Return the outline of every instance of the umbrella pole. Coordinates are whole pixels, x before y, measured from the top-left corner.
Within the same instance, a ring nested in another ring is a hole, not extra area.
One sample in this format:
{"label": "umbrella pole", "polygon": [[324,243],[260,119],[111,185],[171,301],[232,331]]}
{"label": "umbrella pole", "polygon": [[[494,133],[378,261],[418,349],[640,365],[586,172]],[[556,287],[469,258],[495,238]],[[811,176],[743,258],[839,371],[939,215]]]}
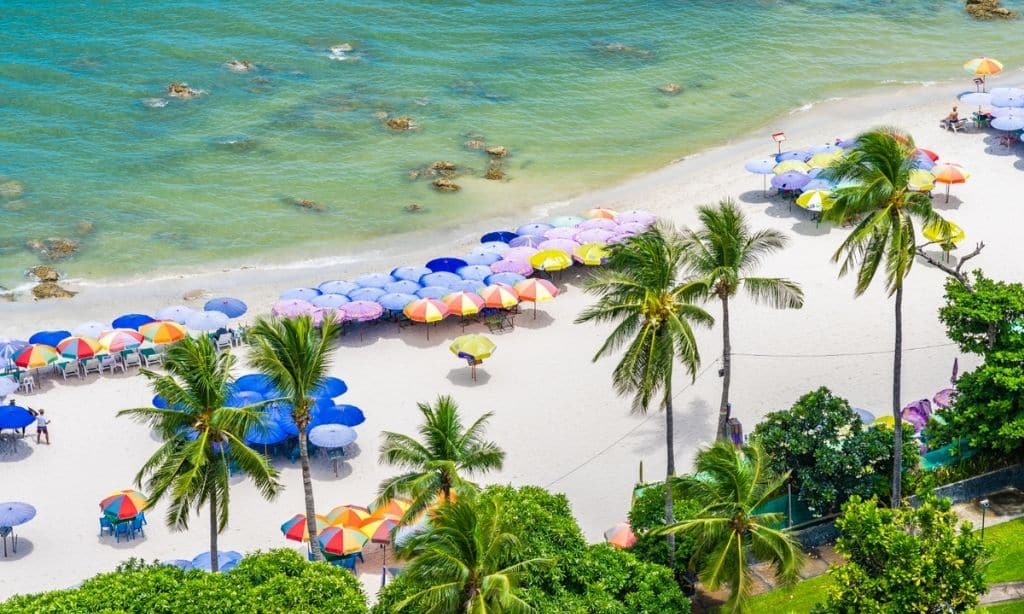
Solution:
{"label": "umbrella pole", "polygon": [[386,544],[382,544],[383,551],[382,568],[382,575],[381,586],[383,587],[386,582]]}
{"label": "umbrella pole", "polygon": [[767,197],[768,193],[767,192],[767,175],[763,174],[762,173],[763,183],[763,192],[765,197]]}
{"label": "umbrella pole", "polygon": [[947,187],[945,201],[947,204],[949,200],[950,185],[951,184],[947,183]]}

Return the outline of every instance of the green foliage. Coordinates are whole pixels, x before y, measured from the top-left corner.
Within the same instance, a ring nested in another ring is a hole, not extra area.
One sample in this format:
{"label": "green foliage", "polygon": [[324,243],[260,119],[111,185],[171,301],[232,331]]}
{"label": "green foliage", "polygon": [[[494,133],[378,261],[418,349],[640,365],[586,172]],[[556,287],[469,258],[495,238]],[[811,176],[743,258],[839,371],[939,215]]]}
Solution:
{"label": "green foliage", "polygon": [[962,351],[987,356],[1005,351],[1018,352],[1024,347],[1024,296],[1024,284],[990,280],[979,270],[973,273],[974,277],[970,289],[955,279],[948,279],[945,286],[946,304],[938,310],[940,319],[947,329],[947,336],[959,345]]}
{"label": "green foliage", "polygon": [[251,613],[288,611],[363,614],[368,612],[365,596],[358,580],[346,570],[324,564],[307,563],[293,550],[282,549],[248,556],[232,571],[214,574],[196,570],[188,571],[165,565],[146,565],[135,559],[122,564],[117,571],[98,575],[86,581],[78,588],[15,597],[0,605],[0,614],[83,612],[135,612],[151,614],[210,614],[216,612]]}
{"label": "green foliage", "polygon": [[[799,491],[799,498],[819,515],[834,513],[852,495],[867,496],[888,494],[888,473],[893,461],[893,433],[887,428],[866,428],[845,399],[835,396],[824,386],[802,396],[791,409],[769,413],[753,430],[750,440],[758,443],[765,452],[771,470],[779,474],[790,470],[792,483]],[[909,430],[903,440],[903,466],[905,474],[916,465],[918,454]]]}
{"label": "green foliage", "polygon": [[[665,483],[646,485],[640,493],[635,496],[629,515],[629,521],[638,541],[629,551],[638,559],[671,567],[668,544],[664,538],[655,534],[649,530],[665,526]],[[684,498],[679,483],[673,483],[673,513],[675,522],[691,518],[701,509],[697,502]],[[687,572],[694,545],[693,539],[686,536],[677,536],[675,542],[676,549],[675,564],[676,577],[683,577]]]}
{"label": "green foliage", "polygon": [[843,513],[836,523],[842,534],[835,547],[846,557],[848,564],[830,569],[832,581],[826,602],[814,609],[817,613],[948,612],[965,612],[977,605],[979,596],[986,590],[983,572],[985,549],[979,536],[972,531],[969,523],[961,523],[947,500],[940,501],[928,496],[920,507],[891,509],[879,506],[876,500],[865,501],[853,496],[843,507]]}

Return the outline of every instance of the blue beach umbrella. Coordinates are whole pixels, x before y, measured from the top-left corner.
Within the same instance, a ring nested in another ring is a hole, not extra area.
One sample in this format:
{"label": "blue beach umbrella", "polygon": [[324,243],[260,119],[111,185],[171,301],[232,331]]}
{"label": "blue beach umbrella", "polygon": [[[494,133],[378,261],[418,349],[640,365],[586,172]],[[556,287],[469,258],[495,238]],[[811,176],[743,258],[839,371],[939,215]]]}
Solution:
{"label": "blue beach umbrella", "polygon": [[520,226],[516,231],[517,234],[521,236],[527,235],[534,236],[543,236],[546,231],[553,228],[552,224],[540,223],[531,223]]}
{"label": "blue beach umbrella", "polygon": [[124,328],[136,330],[143,325],[155,321],[153,317],[143,314],[131,313],[133,314],[128,314],[122,315],[112,321],[112,329]]}
{"label": "blue beach umbrella", "polygon": [[914,156],[913,163],[914,167],[918,169],[925,170],[930,170],[937,164],[928,156],[923,154],[919,154]]}
{"label": "blue beach umbrella", "polygon": [[454,272],[441,271],[426,275],[421,279],[421,283],[424,287],[431,286],[438,286],[447,287],[449,284],[461,281],[463,279]]}
{"label": "blue beach umbrella", "polygon": [[793,150],[780,153],[775,156],[776,162],[782,162],[788,160],[797,160],[805,162],[811,157],[811,154],[806,151],[800,150]]}
{"label": "blue beach umbrella", "polygon": [[160,565],[164,565],[176,567],[186,571],[192,569],[192,562],[188,560],[180,559],[174,559],[172,560],[163,560],[159,562]]}
{"label": "blue beach umbrella", "polygon": [[348,296],[352,301],[367,301],[374,302],[387,293],[381,287],[361,287],[349,293]]}
{"label": "blue beach umbrella", "polygon": [[[468,264],[462,259],[451,257],[442,257],[427,262],[425,266],[435,273],[440,272],[448,272],[453,273],[462,267]],[[420,282],[427,285],[421,278]]]}
{"label": "blue beach umbrella", "polygon": [[778,163],[773,156],[766,158],[762,158],[749,160],[743,165],[746,171],[757,174],[769,175],[774,173],[774,168]]}
{"label": "blue beach umbrella", "polygon": [[576,226],[584,222],[586,220],[580,216],[572,215],[568,215],[564,216],[560,216],[554,217],[548,220],[549,224],[555,227],[571,227]]}
{"label": "blue beach umbrella", "polygon": [[28,342],[31,344],[41,344],[56,347],[60,341],[72,336],[70,331],[60,330],[51,330],[49,331],[38,331],[30,336]]}
{"label": "blue beach umbrella", "polygon": [[323,294],[339,294],[346,295],[360,286],[350,281],[340,280],[330,280],[322,283],[317,287]]}
{"label": "blue beach umbrella", "polygon": [[413,294],[422,287],[420,285],[417,281],[403,280],[392,282],[385,286],[384,289],[387,293],[396,293]]}
{"label": "blue beach umbrella", "polygon": [[225,314],[230,318],[235,318],[239,317],[247,312],[247,305],[242,301],[236,298],[228,297],[220,297],[208,300],[204,306],[204,310],[209,311],[218,311]]}
{"label": "blue beach umbrella", "polygon": [[502,259],[501,255],[497,253],[483,252],[485,253],[468,253],[463,259],[467,262],[469,266],[476,265],[483,265],[488,266]]}
{"label": "blue beach umbrella", "polygon": [[782,190],[798,190],[804,187],[810,181],[810,177],[806,174],[794,171],[790,171],[779,174],[772,177],[771,182],[772,186]]}
{"label": "blue beach umbrella", "polygon": [[421,277],[432,272],[432,270],[426,267],[414,266],[400,266],[391,271],[391,276],[398,280],[404,280],[418,283]]}
{"label": "blue beach umbrella", "polygon": [[513,286],[517,283],[526,279],[526,276],[511,272],[502,272],[489,275],[485,281],[486,285],[503,284]]}
{"label": "blue beach umbrella", "polygon": [[441,286],[427,286],[416,291],[415,295],[420,298],[430,298],[439,300],[451,292],[447,287]]}
{"label": "blue beach umbrella", "polygon": [[246,434],[244,438],[245,443],[249,445],[272,445],[283,441],[289,437],[283,426],[280,423],[270,420],[261,425],[254,425]]}
{"label": "blue beach umbrella", "polygon": [[[228,563],[236,563],[244,557],[236,551],[219,551],[217,557],[218,567],[223,569]],[[212,558],[211,553],[207,551],[196,556],[191,563],[193,568],[208,571],[212,571]]]}
{"label": "blue beach umbrella", "polygon": [[184,323],[187,328],[196,331],[210,332],[225,329],[229,321],[229,317],[225,314],[218,311],[203,311],[199,312],[194,312],[188,316]]}
{"label": "blue beach umbrella", "polygon": [[390,311],[400,311],[404,309],[406,305],[418,299],[416,295],[404,293],[388,293],[378,298],[377,301],[381,306]]}
{"label": "blue beach umbrella", "polygon": [[362,410],[357,407],[350,405],[337,405],[330,408],[318,410],[314,414],[311,419],[310,426],[314,427],[324,424],[339,424],[344,426],[353,427],[357,426],[365,422],[365,416]]}
{"label": "blue beach umbrella", "polygon": [[509,231],[492,231],[481,236],[480,241],[481,243],[494,242],[503,242],[507,243],[518,236],[515,232]]}
{"label": "blue beach umbrella", "polygon": [[470,253],[476,254],[487,253],[494,253],[501,254],[508,250],[510,247],[508,243],[500,241],[492,241],[490,242],[485,242],[481,243],[470,250]]}
{"label": "blue beach umbrella", "polygon": [[[357,285],[363,288],[377,288],[382,289],[390,283],[397,281],[391,275],[382,273],[370,273],[372,274],[361,275],[353,280]],[[351,295],[351,292],[345,294]]]}
{"label": "blue beach umbrella", "polygon": [[28,342],[24,340],[9,338],[0,338],[0,359],[6,360],[11,358],[19,351],[28,345]]}
{"label": "blue beach umbrella", "polygon": [[237,391],[254,391],[262,394],[275,393],[275,385],[271,379],[266,375],[261,373],[252,373],[237,378],[234,383],[234,389]]}
{"label": "blue beach umbrella", "polygon": [[[15,405],[4,405],[0,407],[0,429],[19,429],[24,428],[31,424],[35,419],[33,415],[26,409]],[[8,525],[0,525],[1,526],[10,526]]]}
{"label": "blue beach umbrella", "polygon": [[244,407],[257,404],[264,401],[264,395],[258,392],[249,390],[240,390],[231,394],[225,402],[225,406],[230,407]]}
{"label": "blue beach umbrella", "polygon": [[315,306],[322,309],[335,309],[351,301],[347,296],[339,294],[323,294],[314,298],[310,302]]}
{"label": "blue beach umbrella", "polygon": [[487,284],[481,280],[459,280],[448,285],[449,293],[458,292],[460,291],[465,292],[477,293]]}
{"label": "blue beach umbrella", "polygon": [[357,439],[357,435],[356,431],[349,427],[338,424],[323,424],[318,426],[311,428],[309,432],[309,441],[318,447],[327,448],[340,448],[351,444]]}
{"label": "blue beach umbrella", "polygon": [[[195,309],[182,305],[175,305],[162,308],[155,313],[156,319],[160,320],[176,322],[180,324],[184,324],[186,320],[191,314],[196,313]],[[99,336],[91,335],[87,335],[96,338]]]}
{"label": "blue beach umbrella", "polygon": [[456,273],[462,278],[466,280],[482,281],[492,273],[490,267],[485,265],[468,265],[460,268]]}
{"label": "blue beach umbrella", "polygon": [[282,292],[279,296],[279,300],[300,300],[309,301],[313,298],[322,294],[322,291],[316,288],[293,288]]}
{"label": "blue beach umbrella", "polygon": [[153,407],[160,409],[165,409],[169,406],[167,402],[161,395],[156,395],[152,398],[152,402]]}
{"label": "blue beach umbrella", "polygon": [[26,523],[35,517],[36,513],[36,509],[28,503],[11,501],[0,503],[0,527],[14,527]]}
{"label": "blue beach umbrella", "polygon": [[[325,376],[318,384],[311,393],[315,396],[332,398],[340,396],[346,393],[348,389],[347,385],[342,379],[331,376]],[[331,405],[334,403],[329,403],[326,405]]]}

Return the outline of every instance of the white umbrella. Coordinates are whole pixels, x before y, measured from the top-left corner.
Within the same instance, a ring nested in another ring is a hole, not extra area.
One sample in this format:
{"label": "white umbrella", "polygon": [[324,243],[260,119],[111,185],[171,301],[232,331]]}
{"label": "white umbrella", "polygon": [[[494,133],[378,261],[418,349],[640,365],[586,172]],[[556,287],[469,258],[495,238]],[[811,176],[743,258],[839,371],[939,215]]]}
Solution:
{"label": "white umbrella", "polygon": [[98,339],[105,332],[112,329],[109,325],[105,325],[99,322],[85,322],[77,326],[71,331],[74,336],[88,337],[89,338]]}
{"label": "white umbrella", "polygon": [[357,437],[356,431],[349,427],[337,424],[323,424],[312,428],[309,432],[309,441],[318,447],[329,448],[340,448],[348,445],[354,442]]}
{"label": "white umbrella", "polygon": [[1024,107],[1024,90],[1016,88],[996,88],[992,90],[992,98],[991,105],[999,107]]}
{"label": "white umbrella", "polygon": [[18,390],[19,384],[9,377],[0,377],[0,399]]}
{"label": "white umbrella", "polygon": [[217,311],[204,311],[202,312],[194,312],[187,317],[184,324],[187,328],[196,331],[215,331],[226,327],[229,319],[227,315]]}
{"label": "white umbrella", "polygon": [[182,305],[177,305],[163,308],[157,311],[155,315],[158,320],[167,320],[176,322],[184,325],[189,316],[197,312],[193,308]]}
{"label": "white umbrella", "polygon": [[1024,113],[1017,115],[1012,115],[997,117],[991,121],[991,126],[996,129],[1007,131],[1014,131],[1024,129]]}
{"label": "white umbrella", "polygon": [[970,92],[959,97],[959,101],[963,104],[982,107],[990,105],[992,101],[992,94],[989,92]]}

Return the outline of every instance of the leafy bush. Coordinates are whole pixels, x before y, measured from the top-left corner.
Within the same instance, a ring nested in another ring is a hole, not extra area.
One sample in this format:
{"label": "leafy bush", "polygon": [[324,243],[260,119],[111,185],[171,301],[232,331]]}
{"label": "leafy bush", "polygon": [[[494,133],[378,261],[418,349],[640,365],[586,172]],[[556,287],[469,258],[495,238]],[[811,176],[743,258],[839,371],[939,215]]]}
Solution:
{"label": "leafy bush", "polygon": [[843,507],[843,514],[835,523],[842,533],[835,548],[847,558],[847,565],[832,568],[829,572],[833,581],[829,586],[827,601],[814,609],[818,613],[903,612],[965,612],[977,605],[979,596],[987,588],[982,572],[985,550],[979,536],[974,533],[969,523],[960,523],[948,500],[938,501],[933,496],[927,497],[919,508],[890,509],[879,506],[876,500],[864,501],[855,496]]}
{"label": "leafy bush", "polygon": [[[833,513],[852,495],[867,496],[887,494],[892,465],[893,447],[893,433],[886,428],[866,428],[845,399],[836,396],[823,386],[801,397],[791,409],[769,413],[753,430],[750,441],[759,443],[769,459],[769,466],[777,475],[791,470],[791,482],[799,490],[799,497],[813,511],[821,515]],[[918,456],[911,432],[905,432],[903,451],[904,473],[916,465]]]}
{"label": "leafy bush", "polygon": [[[648,484],[634,499],[629,515],[629,521],[638,541],[629,551],[640,560],[670,566],[669,549],[665,536],[654,536],[649,533],[650,529],[664,526],[665,508],[665,484]],[[693,539],[685,536],[676,536],[675,572],[677,577],[683,577],[688,570],[689,560],[693,553],[694,544]],[[700,508],[696,502],[683,498],[678,486],[673,487],[673,516],[676,521],[691,518]]]}
{"label": "leafy bush", "polygon": [[216,612],[281,612],[285,611],[367,613],[366,599],[358,580],[346,570],[321,563],[309,563],[293,550],[282,549],[248,556],[232,571],[215,574],[197,570],[184,571],[168,565],[148,565],[136,559],[124,563],[114,572],[97,575],[76,588],[15,597],[0,605],[1,613],[90,612],[133,612],[179,614],[210,614]]}
{"label": "leafy bush", "polygon": [[1024,329],[1020,326],[1024,321],[1024,285],[990,280],[979,271],[974,271],[974,279],[969,289],[956,279],[948,279],[945,286],[946,303],[939,311],[939,317],[947,329],[947,336],[959,345],[962,351],[983,355],[987,358],[993,354],[1008,351],[1019,351],[1024,345]]}

